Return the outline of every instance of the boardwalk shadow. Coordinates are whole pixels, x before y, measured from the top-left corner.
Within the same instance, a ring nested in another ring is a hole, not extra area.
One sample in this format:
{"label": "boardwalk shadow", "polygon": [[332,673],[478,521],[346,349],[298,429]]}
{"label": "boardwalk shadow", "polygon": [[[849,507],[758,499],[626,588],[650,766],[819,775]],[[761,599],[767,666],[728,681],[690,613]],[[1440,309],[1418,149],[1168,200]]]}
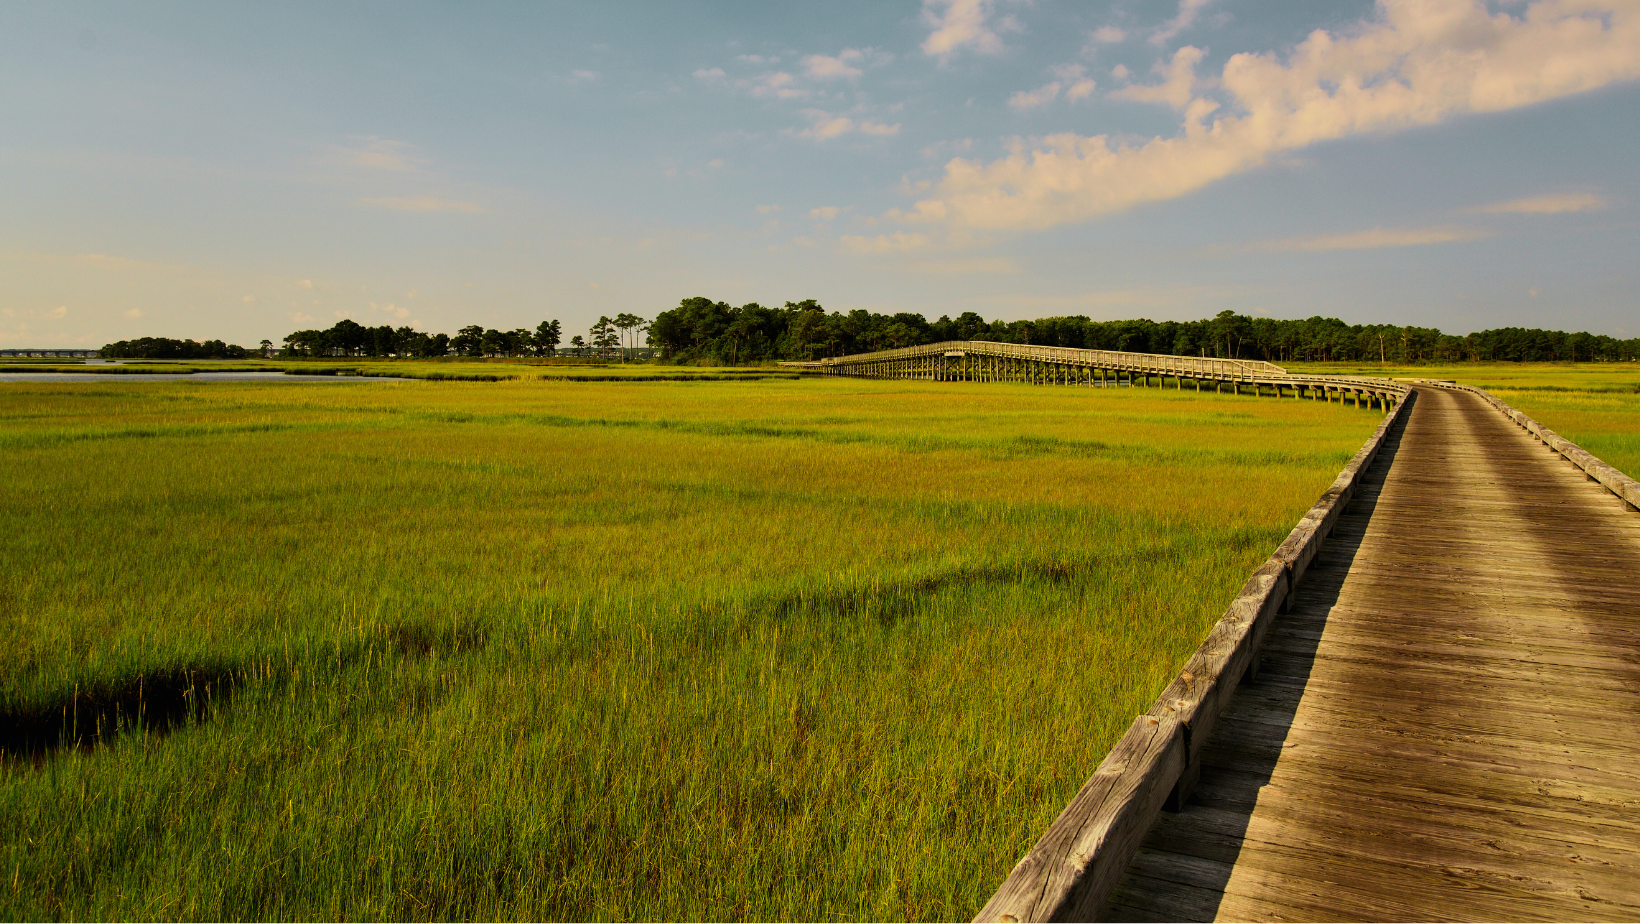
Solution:
{"label": "boardwalk shadow", "polygon": [[[1282,638],[1277,651],[1267,642],[1259,679],[1253,684],[1259,703],[1257,724],[1238,718],[1235,699],[1213,733],[1204,752],[1204,768],[1193,798],[1179,813],[1165,813],[1155,822],[1142,848],[1115,891],[1101,919],[1109,921],[1139,920],[1214,921],[1261,790],[1271,779],[1314,665],[1321,634],[1360,548],[1417,398],[1415,393],[1407,397],[1407,410],[1387,434],[1376,458],[1363,477],[1353,500],[1297,589],[1290,614],[1282,615],[1272,629],[1270,639]],[[1270,746],[1238,750],[1233,765],[1216,765],[1212,755],[1216,744],[1252,738]]]}

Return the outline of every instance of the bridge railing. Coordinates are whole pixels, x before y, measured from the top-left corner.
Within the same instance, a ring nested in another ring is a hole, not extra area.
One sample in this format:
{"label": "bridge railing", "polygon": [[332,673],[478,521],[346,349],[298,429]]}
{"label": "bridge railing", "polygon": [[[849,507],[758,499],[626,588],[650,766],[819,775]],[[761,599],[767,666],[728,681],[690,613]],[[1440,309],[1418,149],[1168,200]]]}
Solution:
{"label": "bridge railing", "polygon": [[826,359],[793,365],[836,368],[912,358],[959,353],[1095,366],[1133,371],[1221,378],[1248,378],[1286,374],[1282,367],[1263,361],[1188,357],[1140,353],[980,341],[947,341],[930,344]]}

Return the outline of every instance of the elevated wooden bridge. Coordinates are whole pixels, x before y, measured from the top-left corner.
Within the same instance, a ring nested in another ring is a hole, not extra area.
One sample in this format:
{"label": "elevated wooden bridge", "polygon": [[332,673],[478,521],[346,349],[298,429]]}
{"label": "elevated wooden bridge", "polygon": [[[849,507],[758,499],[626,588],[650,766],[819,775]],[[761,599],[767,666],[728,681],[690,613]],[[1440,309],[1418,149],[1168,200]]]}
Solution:
{"label": "elevated wooden bridge", "polygon": [[1353,389],[1390,410],[1383,424],[1267,563],[1255,573],[1201,647],[1146,714],[1139,716],[1066,809],[1000,887],[975,920],[1640,920],[1640,635],[1640,484],[1484,392],[1452,385],[1291,376],[1267,364],[1172,366],[1179,358],[1073,351],[1057,356],[1011,345],[946,344],[829,362],[828,374],[1105,385],[1117,367],[1129,382],[1162,378],[1329,396]]}
{"label": "elevated wooden bridge", "polygon": [[57,358],[67,357],[94,358],[100,355],[99,351],[94,349],[42,349],[20,348],[0,349],[0,358],[26,357]]}
{"label": "elevated wooden bridge", "polygon": [[1107,387],[1164,387],[1202,389],[1284,397],[1353,401],[1356,405],[1390,409],[1406,391],[1406,387],[1383,379],[1290,375],[1281,367],[1264,361],[1189,357],[976,341],[947,341],[927,345],[805,362],[784,362],[780,364],[830,376],[961,382],[1018,382],[1049,385]]}

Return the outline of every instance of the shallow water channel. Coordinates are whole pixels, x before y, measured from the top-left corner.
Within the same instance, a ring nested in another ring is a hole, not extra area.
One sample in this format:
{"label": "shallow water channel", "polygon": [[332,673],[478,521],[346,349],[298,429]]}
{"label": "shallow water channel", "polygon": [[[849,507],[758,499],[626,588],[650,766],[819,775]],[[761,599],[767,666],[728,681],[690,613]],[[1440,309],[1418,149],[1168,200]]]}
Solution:
{"label": "shallow water channel", "polygon": [[409,378],[324,375],[287,375],[280,372],[205,372],[186,374],[165,373],[139,374],[98,373],[90,372],[64,373],[60,372],[42,373],[8,373],[0,374],[0,384],[11,382],[88,382],[104,383],[111,381],[174,381],[181,380],[207,382],[287,382],[291,383],[314,382],[392,382],[413,381]]}

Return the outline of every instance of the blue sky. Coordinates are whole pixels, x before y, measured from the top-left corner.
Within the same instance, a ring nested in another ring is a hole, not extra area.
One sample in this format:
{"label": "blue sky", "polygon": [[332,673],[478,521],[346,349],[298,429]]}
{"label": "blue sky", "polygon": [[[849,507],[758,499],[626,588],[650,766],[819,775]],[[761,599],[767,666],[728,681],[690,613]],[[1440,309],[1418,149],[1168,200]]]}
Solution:
{"label": "blue sky", "polygon": [[510,328],[559,317],[570,333],[623,310],[649,318],[694,294],[737,303],[816,299],[830,309],[1004,317],[1197,318],[1221,311],[1428,325],[1454,332],[1516,324],[1640,336],[1640,3],[1635,0],[1288,2],[1225,0],[1090,3],[908,0],[836,4],[8,3],[0,13],[0,346],[78,346],[149,334],[253,342],[344,318],[446,331],[471,323]]}

